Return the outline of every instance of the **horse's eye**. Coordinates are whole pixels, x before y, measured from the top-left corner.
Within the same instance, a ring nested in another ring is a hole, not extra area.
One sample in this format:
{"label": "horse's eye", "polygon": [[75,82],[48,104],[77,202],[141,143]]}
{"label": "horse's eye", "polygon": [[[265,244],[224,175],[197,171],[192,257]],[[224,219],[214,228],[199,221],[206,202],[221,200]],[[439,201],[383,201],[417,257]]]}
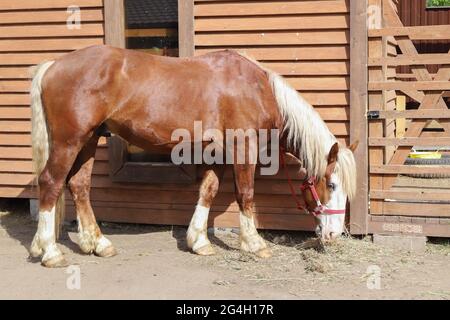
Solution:
{"label": "horse's eye", "polygon": [[334,191],[336,190],[336,184],[334,183],[329,183],[328,186],[328,188]]}

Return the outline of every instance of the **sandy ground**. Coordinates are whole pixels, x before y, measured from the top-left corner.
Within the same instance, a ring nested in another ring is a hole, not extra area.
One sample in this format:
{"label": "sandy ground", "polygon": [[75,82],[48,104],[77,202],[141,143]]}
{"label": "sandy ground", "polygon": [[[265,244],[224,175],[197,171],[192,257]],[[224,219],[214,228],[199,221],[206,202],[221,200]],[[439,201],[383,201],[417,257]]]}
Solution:
{"label": "sandy ground", "polygon": [[103,231],[112,240],[119,252],[117,257],[106,259],[81,255],[76,243],[76,226],[67,226],[60,246],[69,262],[76,267],[68,271],[80,271],[80,289],[70,290],[67,286],[68,278],[71,285],[74,274],[69,274],[67,269],[44,269],[38,262],[28,260],[28,248],[36,227],[35,222],[31,221],[25,205],[6,203],[2,201],[0,207],[0,298],[45,299],[261,299],[450,299],[450,239],[434,240],[423,254],[413,254],[376,246],[367,239],[355,239],[345,238],[321,251],[307,248],[312,235],[301,233],[263,232],[274,253],[273,258],[264,261],[238,251],[238,236],[231,232],[221,232],[211,238],[218,252],[216,256],[209,257],[196,256],[186,251],[185,228],[108,224],[102,224]]}

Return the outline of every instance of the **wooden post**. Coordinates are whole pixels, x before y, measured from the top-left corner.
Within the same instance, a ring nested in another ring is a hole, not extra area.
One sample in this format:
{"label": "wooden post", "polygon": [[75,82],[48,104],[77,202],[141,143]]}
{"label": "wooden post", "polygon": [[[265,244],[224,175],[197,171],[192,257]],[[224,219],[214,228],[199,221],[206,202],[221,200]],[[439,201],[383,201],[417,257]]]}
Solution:
{"label": "wooden post", "polygon": [[105,32],[105,44],[107,44],[116,47],[125,48],[125,17],[124,0],[105,0],[104,3],[104,10]]}
{"label": "wooden post", "polygon": [[[406,119],[404,118],[399,118],[397,119],[396,120],[396,137],[398,138],[402,138],[405,136],[406,128]],[[398,95],[396,99],[396,110],[399,111],[405,111],[406,109],[406,96],[402,95]]]}
{"label": "wooden post", "polygon": [[179,30],[179,57],[190,57],[194,56],[195,49],[194,42],[194,0],[178,0]]}
{"label": "wooden post", "polygon": [[[369,7],[373,15],[368,26],[369,30],[382,28],[384,24],[383,23],[382,0],[369,0]],[[383,91],[373,91],[369,93],[369,111],[375,111],[384,110],[385,106],[385,96]],[[378,38],[370,38],[368,48],[369,57],[383,59],[383,41],[382,36]],[[369,148],[369,167],[384,165],[384,147],[375,147],[373,146]],[[384,120],[380,119],[378,120],[371,120],[369,124],[369,136],[371,137],[384,138]],[[381,174],[370,173],[369,180],[369,192],[372,190],[383,190],[383,175]],[[379,66],[375,67],[371,67],[369,71],[369,82],[373,82],[384,81],[385,77],[383,66]],[[370,214],[383,212],[384,199],[370,199]]]}
{"label": "wooden post", "polygon": [[367,144],[368,130],[368,126],[366,117],[368,100],[368,44],[367,15],[367,0],[350,0],[350,107],[350,136],[351,142],[358,140],[361,142],[358,148],[355,152],[357,167],[357,182],[358,190],[356,196],[351,203],[350,212],[350,232],[353,234],[367,234],[368,230],[368,205],[369,201],[368,194],[369,190],[368,183],[368,148]]}

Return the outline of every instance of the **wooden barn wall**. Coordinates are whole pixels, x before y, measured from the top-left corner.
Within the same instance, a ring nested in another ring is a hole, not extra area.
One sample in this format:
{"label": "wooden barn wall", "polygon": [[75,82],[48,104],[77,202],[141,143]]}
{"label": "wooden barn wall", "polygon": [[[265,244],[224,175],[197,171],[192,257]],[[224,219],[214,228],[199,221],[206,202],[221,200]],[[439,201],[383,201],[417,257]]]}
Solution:
{"label": "wooden barn wall", "polygon": [[[404,26],[418,26],[441,25],[450,25],[450,8],[434,8],[426,9],[426,0],[400,0],[397,2],[398,14]],[[448,53],[450,49],[450,42],[446,40],[429,40],[425,41],[413,41],[419,53]],[[427,68],[430,73],[434,74],[439,70],[439,66],[428,65]],[[399,73],[411,73],[410,67],[399,67]]]}
{"label": "wooden barn wall", "polygon": [[316,1],[214,1],[196,0],[194,9],[195,21],[195,54],[198,55],[217,50],[229,48],[239,50],[260,61],[267,67],[285,76],[289,83],[301,93],[305,99],[315,106],[317,110],[336,136],[345,141],[349,135],[349,2],[344,0]]}
{"label": "wooden barn wall", "polygon": [[[290,84],[300,92],[317,110],[335,135],[343,142],[348,143],[349,131],[349,2],[344,0],[320,1],[212,1],[196,0],[194,7],[194,34],[195,56],[213,51],[231,48],[245,53],[261,62],[267,67],[285,76]],[[284,175],[268,178],[258,177],[256,183],[256,195],[255,199],[260,227],[280,227],[284,229],[312,229],[313,223],[311,217],[299,214],[290,195]],[[237,223],[238,206],[234,203],[228,209],[230,217]],[[233,200],[232,188],[222,188],[221,197]],[[227,174],[225,181],[225,185],[232,185],[231,174]]]}
{"label": "wooden barn wall", "polygon": [[[287,77],[288,81],[312,104],[316,107],[331,129],[344,142],[348,142],[349,130],[349,2],[344,0],[325,1],[195,1],[195,54],[228,48],[242,49],[272,69]],[[35,189],[30,189],[33,177],[31,173],[30,118],[27,72],[28,66],[78,48],[104,41],[102,19],[101,0],[78,0],[87,20],[82,29],[69,31],[65,28],[66,8],[72,1],[19,1],[8,0],[0,2],[0,78],[0,128],[1,134],[0,197],[33,197],[37,194]],[[99,220],[108,221],[184,225],[188,224],[197,201],[202,170],[198,170],[198,183],[189,185],[113,183],[109,177],[108,150],[103,138],[96,155],[91,195],[94,210]],[[289,193],[285,177],[281,176],[257,178],[255,200],[259,226],[263,228],[294,230],[312,230],[314,222],[310,216],[299,214]],[[211,212],[210,224],[218,226],[238,226],[239,209],[234,199],[234,186],[231,172],[227,170]],[[68,218],[73,218],[76,210],[67,191]],[[28,11],[9,11],[20,7]]]}
{"label": "wooden barn wall", "polygon": [[[31,127],[30,118],[31,117],[29,91],[30,84],[28,68],[45,60],[50,60],[70,51],[92,45],[104,43],[103,16],[103,5],[102,0],[38,0],[1,0],[0,5],[0,197],[20,197],[27,198],[35,196],[37,190],[30,188],[33,180],[31,160],[31,140],[30,133]],[[80,7],[82,20],[80,29],[68,29],[66,22],[71,14],[67,12],[67,7],[75,3]]]}
{"label": "wooden barn wall", "polygon": [[[194,23],[195,33],[194,42],[196,55],[225,48],[242,48],[269,67],[282,74],[312,103],[326,120],[333,132],[343,141],[347,142],[349,133],[349,2],[342,0],[331,1],[195,1],[194,10]],[[105,147],[100,147],[96,158],[104,160],[96,162],[91,197],[96,215],[101,220],[143,223],[185,225],[189,223],[197,201],[202,168],[198,169],[198,182],[190,185],[112,183],[108,176]],[[285,178],[282,174],[274,177],[257,178],[255,189],[255,210],[258,215],[258,224],[260,228],[294,230],[313,230],[314,222],[310,216],[300,214],[291,198]],[[229,227],[239,226],[239,209],[234,197],[234,187],[231,170],[227,169],[210,213],[210,225]],[[74,214],[73,204],[69,201],[69,216]],[[291,168],[294,175],[296,168]]]}

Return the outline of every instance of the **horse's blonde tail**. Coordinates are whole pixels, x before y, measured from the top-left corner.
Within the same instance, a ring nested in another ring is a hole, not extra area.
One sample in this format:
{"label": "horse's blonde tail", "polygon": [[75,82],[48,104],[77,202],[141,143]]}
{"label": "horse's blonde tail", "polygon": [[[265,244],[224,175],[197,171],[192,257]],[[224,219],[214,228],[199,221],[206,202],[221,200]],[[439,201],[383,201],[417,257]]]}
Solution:
{"label": "horse's blonde tail", "polygon": [[[31,93],[32,125],[32,146],[33,170],[37,177],[41,174],[45,167],[49,157],[50,147],[50,135],[48,128],[44,109],[41,95],[42,93],[42,81],[45,74],[49,68],[53,65],[54,61],[49,61],[41,64],[31,70],[33,79],[32,81],[30,95]],[[57,239],[59,236],[61,224],[64,218],[64,211],[65,207],[64,198],[64,190],[62,190],[60,196],[57,201],[55,211],[55,234]]]}

